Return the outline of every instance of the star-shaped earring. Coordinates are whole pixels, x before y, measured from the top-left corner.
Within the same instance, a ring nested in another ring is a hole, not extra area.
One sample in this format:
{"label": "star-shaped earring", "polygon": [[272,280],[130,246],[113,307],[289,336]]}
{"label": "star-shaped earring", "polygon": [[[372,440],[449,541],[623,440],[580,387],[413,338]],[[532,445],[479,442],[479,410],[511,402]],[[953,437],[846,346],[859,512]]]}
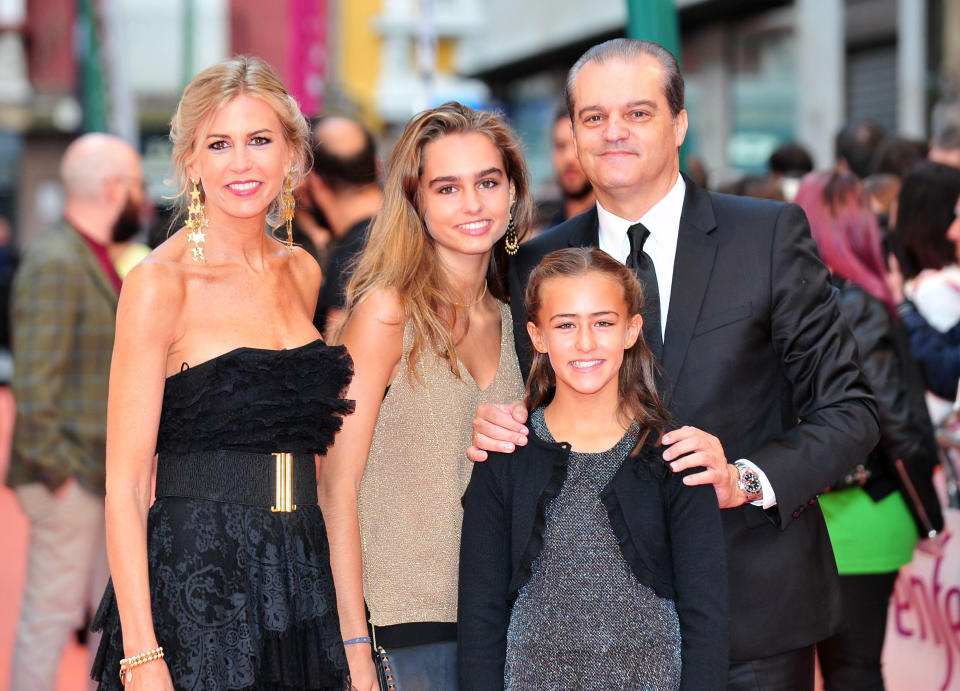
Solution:
{"label": "star-shaped earring", "polygon": [[194,262],[206,263],[203,246],[206,236],[203,230],[209,226],[209,222],[204,213],[204,207],[200,199],[199,181],[194,178],[191,194],[191,202],[188,208],[188,215],[185,225],[188,230],[187,237],[188,242],[193,244],[192,251],[192,257]]}

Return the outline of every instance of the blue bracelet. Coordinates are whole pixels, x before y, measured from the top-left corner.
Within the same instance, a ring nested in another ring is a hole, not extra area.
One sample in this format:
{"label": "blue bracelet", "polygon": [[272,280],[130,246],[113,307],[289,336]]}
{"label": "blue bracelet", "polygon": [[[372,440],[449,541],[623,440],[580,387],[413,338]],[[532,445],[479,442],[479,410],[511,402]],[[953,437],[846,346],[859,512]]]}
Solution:
{"label": "blue bracelet", "polygon": [[371,643],[371,638],[367,636],[358,637],[343,641],[343,644],[346,645],[364,643]]}

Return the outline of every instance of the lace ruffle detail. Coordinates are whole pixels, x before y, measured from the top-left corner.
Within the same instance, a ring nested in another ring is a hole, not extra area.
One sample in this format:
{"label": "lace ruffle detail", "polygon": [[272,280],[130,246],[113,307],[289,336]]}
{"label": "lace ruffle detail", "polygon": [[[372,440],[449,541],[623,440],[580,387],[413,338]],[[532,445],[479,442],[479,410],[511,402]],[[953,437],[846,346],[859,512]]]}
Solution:
{"label": "lace ruffle detail", "polygon": [[[335,592],[329,569],[329,552],[320,508],[306,505],[289,514],[274,514],[266,509],[199,500],[161,498],[150,510],[148,551],[151,597],[155,631],[177,689],[349,689],[346,661],[336,614]],[[120,688],[117,673],[123,649],[119,616],[111,583],[94,620],[93,629],[104,633],[92,673],[104,688]]]}
{"label": "lace ruffle detail", "polygon": [[222,449],[236,449],[269,453],[277,451],[325,453],[342,425],[342,417],[353,412],[354,402],[341,398],[352,376],[352,361],[344,346],[329,346],[319,339],[304,346],[288,350],[237,349],[168,377],[166,382],[157,445],[158,453],[184,453]]}

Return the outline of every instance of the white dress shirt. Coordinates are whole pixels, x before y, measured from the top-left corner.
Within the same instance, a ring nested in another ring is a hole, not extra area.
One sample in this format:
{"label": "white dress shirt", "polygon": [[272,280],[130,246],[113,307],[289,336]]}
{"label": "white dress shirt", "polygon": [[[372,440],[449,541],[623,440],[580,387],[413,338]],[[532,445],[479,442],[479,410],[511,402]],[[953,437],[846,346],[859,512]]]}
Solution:
{"label": "white dress shirt", "polygon": [[[671,293],[673,272],[680,222],[686,187],[683,177],[678,175],[677,181],[667,194],[650,209],[639,221],[649,230],[650,234],[644,244],[643,251],[649,255],[655,267],[660,295],[660,313],[661,337],[664,336]],[[637,220],[624,219],[606,210],[597,202],[599,225],[599,248],[623,263],[627,261],[630,249],[630,243],[627,231]]]}
{"label": "white dress shirt", "polygon": [[[685,197],[686,185],[682,176],[678,175],[677,181],[667,194],[654,205],[642,218],[635,220],[624,219],[606,210],[597,202],[599,229],[599,248],[625,264],[631,250],[627,230],[636,223],[641,222],[651,233],[644,244],[643,251],[650,256],[656,270],[660,301],[660,318],[661,334],[666,349],[665,331],[672,288],[672,281],[682,210]],[[776,505],[776,496],[771,484],[763,471],[748,459],[740,459],[759,474],[764,498],[750,503],[765,509]]]}

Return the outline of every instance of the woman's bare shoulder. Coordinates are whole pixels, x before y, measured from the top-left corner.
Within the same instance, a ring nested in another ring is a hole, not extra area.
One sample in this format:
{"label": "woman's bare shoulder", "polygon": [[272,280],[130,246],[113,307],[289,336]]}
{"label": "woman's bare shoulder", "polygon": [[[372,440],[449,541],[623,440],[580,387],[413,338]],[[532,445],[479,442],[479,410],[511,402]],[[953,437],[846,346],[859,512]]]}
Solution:
{"label": "woman's bare shoulder", "polygon": [[171,235],[163,242],[150,252],[140,265],[149,265],[153,268],[148,271],[163,273],[170,275],[178,274],[188,278],[192,274],[202,272],[206,265],[201,261],[193,259],[192,246],[187,239],[187,231],[184,227],[171,234]]}
{"label": "woman's bare shoulder", "polygon": [[318,293],[322,277],[321,269],[316,259],[307,251],[300,247],[295,246],[291,249],[281,248],[279,255],[284,258],[284,262],[300,287],[315,298]]}
{"label": "woman's bare shoulder", "polygon": [[185,285],[191,274],[195,273],[199,269],[183,261],[183,253],[170,243],[175,235],[156,248],[130,271],[124,279],[121,294],[121,303],[161,308],[166,311],[182,302],[185,292]]}
{"label": "woman's bare shoulder", "polygon": [[358,302],[352,311],[350,319],[357,317],[366,320],[373,320],[385,326],[402,327],[407,319],[407,310],[405,301],[399,291],[391,286],[383,286],[372,291]]}

